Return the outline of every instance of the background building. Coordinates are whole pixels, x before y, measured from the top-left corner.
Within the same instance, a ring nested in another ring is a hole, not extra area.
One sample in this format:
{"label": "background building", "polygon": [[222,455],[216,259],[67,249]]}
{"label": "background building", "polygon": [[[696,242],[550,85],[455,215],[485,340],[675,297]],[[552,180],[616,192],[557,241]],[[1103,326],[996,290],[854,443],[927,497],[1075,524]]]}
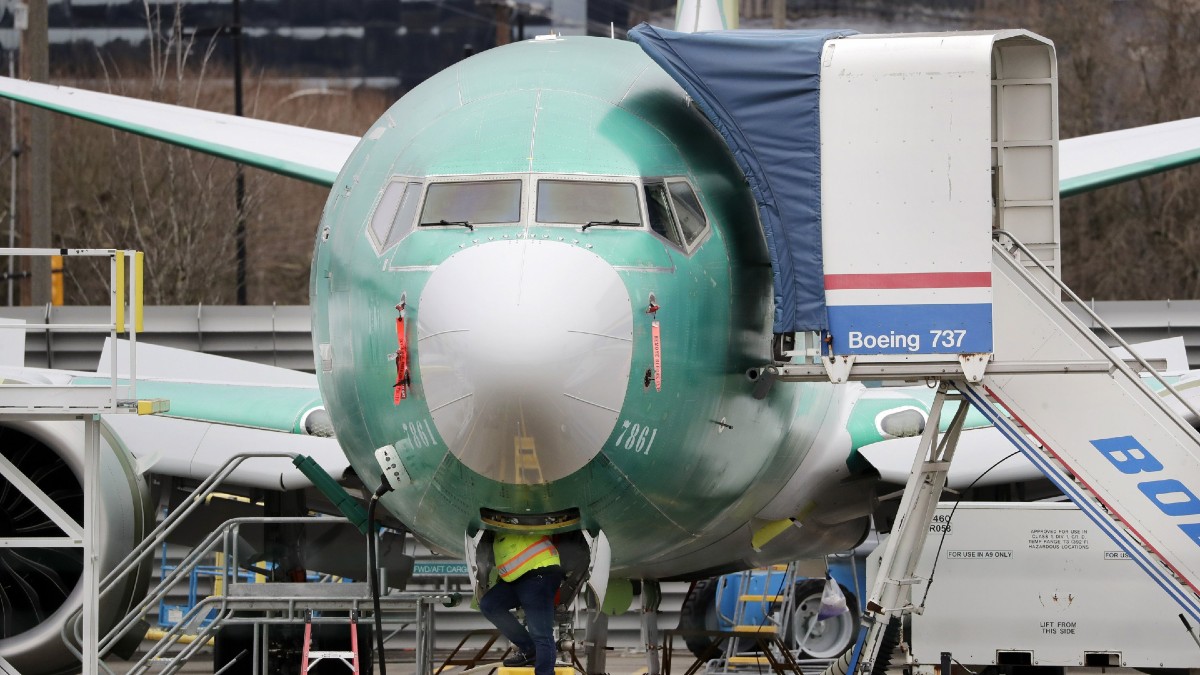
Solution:
{"label": "background building", "polygon": [[[532,2],[503,0],[239,0],[247,68],[310,79],[328,79],[404,91],[468,55],[511,41],[551,31],[569,35],[608,35],[611,26],[620,33],[655,10],[675,7],[671,0],[536,0]],[[234,0],[151,0],[149,18],[142,0],[49,0],[50,63],[53,70],[80,75],[103,73],[102,60],[113,63],[145,61],[148,34],[170,35],[178,23],[182,35],[195,37],[193,49],[202,54],[210,49],[217,62],[231,63],[231,40],[220,32],[234,23]],[[0,16],[0,47],[9,52],[17,47],[17,37],[13,30],[13,2],[4,2]]]}

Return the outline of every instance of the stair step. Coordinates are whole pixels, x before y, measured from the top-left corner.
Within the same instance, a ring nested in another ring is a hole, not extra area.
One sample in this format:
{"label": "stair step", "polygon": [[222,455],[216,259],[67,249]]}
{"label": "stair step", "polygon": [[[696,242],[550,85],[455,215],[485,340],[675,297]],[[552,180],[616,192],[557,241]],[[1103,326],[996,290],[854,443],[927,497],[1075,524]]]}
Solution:
{"label": "stair step", "polygon": [[733,627],[733,632],[764,633],[778,633],[778,627],[774,625],[737,625]]}
{"label": "stair step", "polygon": [[312,651],[308,652],[310,660],[316,660],[332,658],[343,658],[352,659],[357,655],[352,651]]}
{"label": "stair step", "polygon": [[783,595],[748,594],[739,596],[740,600],[744,602],[765,602],[776,603],[781,602],[785,599]]}
{"label": "stair step", "polygon": [[770,665],[770,661],[765,656],[733,656],[728,659],[728,663],[731,665],[753,665],[757,666]]}

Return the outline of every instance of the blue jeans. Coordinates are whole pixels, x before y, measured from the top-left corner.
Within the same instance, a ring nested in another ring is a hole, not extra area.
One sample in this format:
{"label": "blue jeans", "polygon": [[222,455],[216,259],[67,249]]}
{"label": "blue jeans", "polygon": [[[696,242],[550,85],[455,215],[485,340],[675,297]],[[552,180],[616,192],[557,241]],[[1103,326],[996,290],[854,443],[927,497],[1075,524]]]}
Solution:
{"label": "blue jeans", "polygon": [[[534,675],[553,675],[557,651],[553,635],[555,594],[563,578],[561,567],[554,566],[532,570],[511,582],[500,580],[485,594],[479,604],[482,613],[522,653],[536,655]],[[523,608],[528,629],[519,622],[511,610],[519,606]]]}

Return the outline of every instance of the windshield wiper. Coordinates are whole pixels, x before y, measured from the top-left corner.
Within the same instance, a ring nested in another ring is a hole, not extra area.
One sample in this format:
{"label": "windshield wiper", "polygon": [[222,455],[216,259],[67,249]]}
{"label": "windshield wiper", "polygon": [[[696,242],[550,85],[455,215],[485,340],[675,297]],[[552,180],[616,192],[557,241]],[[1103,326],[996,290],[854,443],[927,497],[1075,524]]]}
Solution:
{"label": "windshield wiper", "polygon": [[443,219],[436,222],[430,222],[420,223],[420,226],[431,226],[436,225],[457,226],[464,227],[471,231],[475,230],[473,226],[469,221],[450,221]]}
{"label": "windshield wiper", "polygon": [[582,226],[581,231],[584,231],[589,228],[598,225],[639,225],[639,223],[624,221],[617,219],[606,221],[590,221]]}

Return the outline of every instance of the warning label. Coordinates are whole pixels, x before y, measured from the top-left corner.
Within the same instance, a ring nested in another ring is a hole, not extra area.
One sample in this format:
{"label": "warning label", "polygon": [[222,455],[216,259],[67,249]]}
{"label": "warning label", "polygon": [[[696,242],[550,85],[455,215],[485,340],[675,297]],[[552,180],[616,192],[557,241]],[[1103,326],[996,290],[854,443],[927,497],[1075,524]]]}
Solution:
{"label": "warning label", "polygon": [[1056,529],[1031,529],[1029,534],[1028,545],[1030,549],[1039,550],[1084,550],[1091,549],[1087,529],[1076,529],[1058,528]]}
{"label": "warning label", "polygon": [[1012,550],[949,550],[946,555],[947,559],[1005,559],[1014,557]]}
{"label": "warning label", "polygon": [[1071,621],[1041,621],[1039,627],[1042,634],[1047,635],[1072,636],[1076,634],[1077,626],[1077,622]]}

